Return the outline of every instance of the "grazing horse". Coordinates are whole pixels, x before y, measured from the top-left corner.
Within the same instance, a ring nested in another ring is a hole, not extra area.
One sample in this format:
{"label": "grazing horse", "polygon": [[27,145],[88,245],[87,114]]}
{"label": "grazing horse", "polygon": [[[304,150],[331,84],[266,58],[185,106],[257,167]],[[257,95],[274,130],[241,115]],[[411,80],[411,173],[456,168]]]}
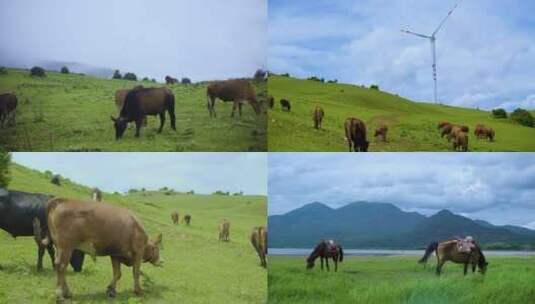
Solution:
{"label": "grazing horse", "polygon": [[[46,203],[52,196],[36,193],[30,193],[18,191],[10,191],[0,188],[0,228],[8,232],[11,236],[15,237],[33,236],[36,242],[38,249],[37,270],[40,271],[43,267],[43,256],[46,250],[50,256],[53,266],[54,264],[55,250],[53,244],[43,245],[41,241],[48,233],[48,227],[46,219]],[[70,260],[70,264],[76,272],[80,272],[83,266],[84,254],[79,251],[75,251]]]}
{"label": "grazing horse", "polygon": [[460,264],[464,264],[464,275],[467,274],[468,265],[472,265],[472,271],[475,272],[477,266],[482,274],[485,274],[488,264],[479,246],[474,242],[470,245],[463,244],[463,240],[456,239],[440,242],[431,242],[426,249],[424,256],[418,262],[425,264],[430,256],[434,252],[437,258],[436,274],[440,276],[443,265],[447,261],[449,261]]}
{"label": "grazing horse", "polygon": [[477,124],[474,133],[477,139],[488,138],[489,141],[493,141],[494,140],[495,132],[492,128],[489,128],[481,124]]}
{"label": "grazing horse", "polygon": [[267,267],[266,254],[267,256],[267,231],[266,227],[262,226],[258,227],[254,227],[251,233],[250,240],[252,245],[255,249],[260,259],[261,266],[265,268]]}
{"label": "grazing horse", "polygon": [[93,201],[97,202],[101,202],[102,200],[102,192],[99,188],[95,187],[92,190],[91,196]]}
{"label": "grazing horse", "polygon": [[191,219],[191,215],[187,214],[186,214],[183,219],[186,224],[186,225],[190,225]]}
{"label": "grazing horse", "polygon": [[230,223],[227,219],[223,219],[220,221],[219,228],[219,241],[229,241]]}
{"label": "grazing horse", "polygon": [[320,106],[316,106],[313,112],[313,116],[314,126],[315,129],[321,129],[321,126],[324,115],[324,110]]}
{"label": "grazing horse", "polygon": [[114,127],[116,132],[116,140],[122,138],[129,122],[135,122],[136,126],[136,131],[135,136],[139,137],[140,133],[140,129],[143,123],[143,120],[146,115],[159,115],[160,119],[160,126],[157,133],[161,133],[165,120],[165,111],[169,113],[172,129],[176,131],[175,104],[175,97],[171,90],[167,88],[136,88],[127,93],[123,107],[118,118],[111,117],[111,119],[114,123]]}
{"label": "grazing horse", "polygon": [[171,217],[173,224],[178,225],[179,223],[179,214],[175,211],[174,210],[171,214]]}
{"label": "grazing horse", "polygon": [[9,93],[0,94],[0,128],[3,128],[5,122],[7,119],[7,125],[15,125],[16,121],[16,110],[18,102],[16,95]]}
{"label": "grazing horse", "polygon": [[345,133],[349,148],[349,152],[367,152],[369,145],[369,141],[367,141],[366,132],[366,126],[363,121],[357,118],[351,117],[346,119],[344,127],[345,129]]}
{"label": "grazing horse", "polygon": [[241,118],[243,103],[249,103],[252,107],[257,115],[261,114],[261,106],[256,97],[256,93],[254,87],[249,81],[240,79],[230,79],[232,80],[218,81],[210,83],[207,88],[207,107],[211,118],[216,117],[215,106],[215,100],[218,98],[225,102],[233,101],[233,108],[231,114],[233,118],[237,107]]}
{"label": "grazing horse", "polygon": [[289,112],[291,111],[291,104],[289,100],[285,99],[281,99],[280,101],[281,109],[284,111],[285,110]]}
{"label": "grazing horse", "polygon": [[329,266],[328,259],[331,258],[333,259],[335,266],[335,272],[337,271],[338,263],[343,261],[343,250],[341,246],[337,244],[332,240],[322,240],[314,249],[306,260],[307,264],[306,269],[311,269],[315,266],[315,261],[319,256],[321,263],[321,270],[323,270],[323,266],[324,258],[326,263],[327,271],[330,271]]}

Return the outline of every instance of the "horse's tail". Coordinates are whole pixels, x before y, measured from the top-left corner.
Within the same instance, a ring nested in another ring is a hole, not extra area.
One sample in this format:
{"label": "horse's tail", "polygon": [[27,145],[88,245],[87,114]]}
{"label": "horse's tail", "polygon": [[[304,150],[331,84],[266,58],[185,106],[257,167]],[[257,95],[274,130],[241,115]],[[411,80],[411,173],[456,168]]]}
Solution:
{"label": "horse's tail", "polygon": [[434,251],[436,251],[438,247],[438,242],[436,241],[434,241],[427,246],[424,256],[417,262],[420,263],[426,263],[428,259]]}
{"label": "horse's tail", "polygon": [[339,262],[342,262],[343,260],[344,255],[343,250],[341,246],[339,246]]}

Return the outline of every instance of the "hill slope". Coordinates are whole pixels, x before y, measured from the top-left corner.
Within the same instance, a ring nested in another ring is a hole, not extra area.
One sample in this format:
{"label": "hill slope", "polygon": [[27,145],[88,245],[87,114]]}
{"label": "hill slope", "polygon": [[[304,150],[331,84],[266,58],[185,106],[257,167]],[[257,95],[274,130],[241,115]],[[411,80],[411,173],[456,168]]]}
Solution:
{"label": "hill slope", "polygon": [[[140,303],[174,303],[178,299],[186,303],[262,303],[266,301],[267,284],[266,271],[260,267],[258,258],[248,239],[252,227],[266,223],[266,198],[258,196],[229,197],[223,196],[175,194],[170,196],[158,191],[124,195],[104,193],[104,200],[127,208],[135,212],[151,237],[162,231],[164,240],[164,248],[161,253],[165,267],[157,268],[147,264],[142,264],[144,296],[136,300],[133,294],[132,268],[123,267],[118,287],[117,302]],[[50,260],[45,256],[43,273],[37,273],[35,269],[36,247],[32,237],[12,239],[4,230],[0,231],[0,303],[54,303],[55,274],[51,268]],[[111,264],[108,257],[98,257],[95,263],[87,258],[82,274],[75,274],[69,269],[67,279],[76,302],[109,303],[105,295],[106,284],[111,280]],[[11,169],[13,178],[9,189],[33,192],[40,192],[74,198],[89,199],[90,188],[65,180],[60,187],[51,184],[47,175],[14,164]],[[229,218],[232,224],[229,243],[220,243],[217,238],[218,220],[224,217]],[[191,226],[173,225],[170,216],[171,210],[177,210],[181,217],[186,213],[192,214]]]}
{"label": "hill slope", "polygon": [[[206,85],[183,85],[179,84],[168,86],[175,93],[175,107],[177,132],[171,131],[168,114],[162,134],[157,134],[159,118],[151,116],[147,127],[141,129],[141,138],[134,138],[134,127],[127,130],[123,139],[116,142],[113,126],[109,116],[117,116],[114,98],[116,89],[131,88],[139,84],[148,87],[159,87],[164,85],[147,82],[138,82],[98,78],[76,74],[63,74],[47,71],[47,77],[41,78],[28,76],[28,72],[23,70],[8,69],[8,75],[0,75],[0,93],[10,91],[17,95],[19,102],[17,113],[17,126],[0,130],[0,144],[12,151],[174,151],[267,151],[266,115],[256,115],[250,106],[246,105],[241,119],[230,119],[232,104],[218,101],[215,108],[219,116],[215,119],[210,119],[206,107]],[[265,95],[265,84],[256,89],[259,96]]]}
{"label": "hill slope", "polygon": [[477,221],[443,210],[432,216],[427,217],[415,212],[405,212],[391,204],[379,203],[360,202],[347,205],[338,209],[332,209],[320,203],[312,203],[282,215],[269,216],[270,242],[270,247],[309,248],[324,238],[333,238],[348,248],[417,248],[424,247],[432,241],[448,239],[455,236],[472,236],[485,247],[500,248],[522,248],[527,245],[535,246],[535,231],[515,226],[496,226],[487,222]]}
{"label": "hill slope", "polygon": [[[330,84],[278,76],[270,76],[268,82],[268,91],[276,100],[274,109],[270,111],[268,123],[270,151],[347,151],[348,147],[345,141],[344,126],[345,119],[352,116],[362,119],[367,125],[367,131],[370,142],[370,151],[449,151],[453,148],[445,139],[441,139],[437,127],[438,121],[449,121],[453,123],[464,124],[470,126],[469,151],[535,151],[535,129],[514,124],[507,120],[493,119],[490,112],[472,109],[413,102],[388,93],[352,85],[342,84]],[[484,140],[477,140],[473,135],[473,129],[478,122],[496,129],[496,141],[491,143]],[[320,105],[326,111],[322,130],[313,129],[312,112],[316,105]],[[388,143],[375,142],[373,138],[375,128],[383,123],[389,126]],[[293,107],[291,112],[282,111],[279,102],[281,98],[289,99]]]}

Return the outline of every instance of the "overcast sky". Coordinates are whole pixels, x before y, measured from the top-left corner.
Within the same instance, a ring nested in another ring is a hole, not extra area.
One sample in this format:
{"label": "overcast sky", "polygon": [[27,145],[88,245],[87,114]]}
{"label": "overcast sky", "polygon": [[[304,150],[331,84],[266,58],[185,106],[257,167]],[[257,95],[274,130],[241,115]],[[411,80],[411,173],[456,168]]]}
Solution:
{"label": "overcast sky", "polygon": [[164,76],[189,77],[195,80],[220,79],[234,77],[252,76],[256,69],[265,68],[267,35],[267,0],[102,0],[82,1],[60,0],[0,0],[0,42],[0,64],[9,66],[13,64],[31,66],[41,61],[77,62],[95,66],[133,72],[140,76],[156,77],[161,81]]}
{"label": "overcast sky", "polygon": [[165,186],[181,191],[193,190],[198,193],[210,193],[220,190],[235,192],[243,191],[247,194],[267,195],[267,158],[266,153],[13,153],[13,161],[22,165],[43,171],[48,170],[90,187],[94,186],[109,192],[116,191],[123,192],[133,188],[158,189]]}
{"label": "overcast sky", "polygon": [[510,224],[524,226],[535,229],[535,153],[475,153],[465,154],[443,153],[383,153],[361,154],[335,153],[270,153],[268,158],[269,170],[268,186],[269,196],[268,214],[282,214],[312,202],[321,202],[336,209],[351,202],[362,201],[391,203],[406,211],[416,211],[429,216],[443,209],[475,219],[482,219],[498,225]]}
{"label": "overcast sky", "polygon": [[[405,28],[420,33],[430,35],[458,0],[431,1],[427,0],[314,0],[269,0],[269,38],[268,67],[275,72],[286,72],[303,78],[313,75],[355,84],[377,84],[383,89],[419,101],[433,101],[433,93],[430,44],[428,40],[401,33],[400,29]],[[463,0],[437,36],[438,76],[439,100],[446,104],[489,109],[501,106],[510,110],[518,106],[531,109],[535,108],[535,22],[535,1],[517,0],[500,1],[496,0]]]}

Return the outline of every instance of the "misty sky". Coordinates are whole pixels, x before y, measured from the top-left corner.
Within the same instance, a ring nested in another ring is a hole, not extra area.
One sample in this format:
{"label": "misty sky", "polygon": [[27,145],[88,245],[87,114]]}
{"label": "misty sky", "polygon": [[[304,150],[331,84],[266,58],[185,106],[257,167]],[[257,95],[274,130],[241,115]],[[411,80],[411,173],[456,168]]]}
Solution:
{"label": "misty sky", "polygon": [[154,77],[161,81],[167,75],[178,77],[189,77],[193,80],[205,80],[235,77],[252,76],[256,69],[265,68],[267,35],[267,0],[103,0],[81,1],[59,0],[20,0],[14,1],[0,0],[0,42],[0,64],[10,66],[16,65],[29,67],[43,61],[77,62],[93,66],[133,72],[139,77]]}
{"label": "misty sky", "polygon": [[498,225],[510,224],[528,227],[535,229],[535,153],[476,153],[466,154],[444,153],[382,153],[364,154],[332,153],[271,153],[268,157],[269,171],[268,185],[269,203],[268,211],[269,215],[285,213],[309,203],[318,202],[337,208],[351,202],[362,201],[391,203],[406,211],[416,211],[429,216],[443,209],[475,219],[482,219]]}
{"label": "misty sky", "polygon": [[124,192],[132,188],[158,189],[165,186],[181,191],[193,190],[198,193],[208,194],[220,190],[234,192],[243,191],[247,194],[267,195],[267,157],[265,153],[12,153],[13,161],[22,165],[42,171],[49,170],[82,184],[91,187],[95,186],[109,192],[115,191]]}
{"label": "misty sky", "polygon": [[[382,89],[419,101],[433,101],[430,42],[427,40],[401,33],[402,28],[430,35],[458,0],[431,1],[425,0],[293,0],[269,0],[269,40],[268,63],[269,69],[277,73],[288,72],[299,77],[319,76],[344,82],[369,85],[378,84]],[[447,104],[488,109],[503,107],[509,110],[519,107],[535,109],[535,22],[535,1],[517,0],[500,1],[496,0],[463,0],[437,36],[438,78],[439,101]]]}

